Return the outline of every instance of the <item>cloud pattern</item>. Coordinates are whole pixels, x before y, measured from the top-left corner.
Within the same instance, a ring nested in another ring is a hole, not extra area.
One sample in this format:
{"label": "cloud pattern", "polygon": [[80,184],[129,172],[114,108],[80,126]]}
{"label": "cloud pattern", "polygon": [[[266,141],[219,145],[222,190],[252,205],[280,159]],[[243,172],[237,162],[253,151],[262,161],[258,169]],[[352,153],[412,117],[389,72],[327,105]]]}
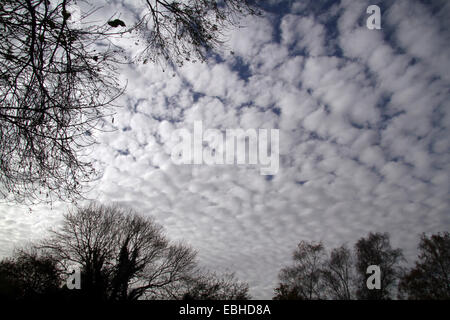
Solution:
{"label": "cloud pattern", "polygon": [[[291,252],[300,240],[321,240],[330,247],[345,243],[352,244],[370,231],[390,232],[393,245],[404,248],[408,258],[413,258],[419,233],[449,230],[450,114],[450,30],[450,3],[446,1],[381,1],[382,30],[368,30],[365,25],[369,1],[267,1],[268,12],[264,17],[244,19],[243,27],[230,32],[227,50],[211,57],[207,63],[186,65],[180,68],[163,70],[160,66],[145,65],[125,67],[121,76],[128,81],[128,89],[114,118],[115,131],[99,134],[99,143],[90,153],[91,159],[105,171],[89,195],[105,203],[116,202],[156,217],[171,238],[184,240],[198,250],[201,262],[212,269],[236,271],[237,276],[249,282],[254,298],[271,298],[279,269],[290,262]],[[205,128],[276,128],[280,130],[280,169],[275,176],[261,176],[257,167],[245,166],[174,165],[171,161],[172,131],[181,128],[191,129],[196,120],[202,120]],[[56,225],[66,204],[55,204],[55,208],[38,207],[30,214],[26,208],[2,205],[0,209],[0,245],[2,254],[7,255],[13,246],[41,236],[48,227]]]}

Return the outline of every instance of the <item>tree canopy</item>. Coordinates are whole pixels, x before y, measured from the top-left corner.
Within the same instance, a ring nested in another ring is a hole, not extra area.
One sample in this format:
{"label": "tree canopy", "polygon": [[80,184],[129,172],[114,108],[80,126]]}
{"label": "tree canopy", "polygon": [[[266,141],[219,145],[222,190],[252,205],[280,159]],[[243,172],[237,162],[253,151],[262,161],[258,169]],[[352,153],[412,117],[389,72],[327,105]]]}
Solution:
{"label": "tree canopy", "polygon": [[423,233],[418,247],[419,251],[419,255],[414,267],[403,275],[399,286],[399,298],[414,300],[433,300],[450,299],[450,278],[448,274],[450,267],[450,232],[445,232],[427,236]]}

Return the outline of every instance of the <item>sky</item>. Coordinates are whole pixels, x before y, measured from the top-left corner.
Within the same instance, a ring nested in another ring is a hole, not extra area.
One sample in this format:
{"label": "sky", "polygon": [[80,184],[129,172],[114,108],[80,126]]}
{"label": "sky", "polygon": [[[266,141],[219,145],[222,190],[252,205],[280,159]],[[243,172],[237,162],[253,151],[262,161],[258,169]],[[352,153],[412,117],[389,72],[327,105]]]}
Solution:
{"label": "sky", "polygon": [[[262,1],[266,10],[262,17],[248,17],[241,20],[241,27],[228,31],[226,46],[210,56],[205,63],[187,63],[183,67],[167,68],[152,64],[123,66],[120,76],[127,85],[126,93],[118,102],[112,132],[97,133],[98,143],[88,156],[104,173],[91,186],[88,196],[104,204],[117,203],[153,217],[164,227],[169,238],[184,241],[198,251],[199,263],[212,270],[236,272],[237,277],[248,282],[254,299],[268,299],[272,297],[279,269],[291,263],[291,254],[301,240],[322,241],[328,249],[344,244],[351,246],[370,232],[389,232],[392,246],[402,248],[409,262],[414,260],[420,234],[450,230],[449,199],[450,143],[450,1],[352,1],[279,1]],[[250,165],[175,165],[171,158],[173,132],[178,129],[192,130],[195,121],[201,121],[205,129],[279,129],[279,171],[272,175],[261,175],[258,167]],[[0,203],[0,256],[10,255],[13,248],[43,237],[48,229],[57,227],[68,204],[24,206]],[[381,29],[368,30],[366,22],[370,15],[365,11],[370,4],[381,7]],[[126,0],[113,2],[113,9],[122,12],[123,21],[138,3]]]}

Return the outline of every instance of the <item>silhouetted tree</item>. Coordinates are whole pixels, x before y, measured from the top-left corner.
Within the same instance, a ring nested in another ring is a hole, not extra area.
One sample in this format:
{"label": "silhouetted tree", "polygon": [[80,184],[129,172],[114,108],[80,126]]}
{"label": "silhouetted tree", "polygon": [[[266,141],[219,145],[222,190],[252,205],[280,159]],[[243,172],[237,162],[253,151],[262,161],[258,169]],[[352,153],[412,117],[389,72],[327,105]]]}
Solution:
{"label": "silhouetted tree", "polygon": [[0,7],[0,196],[10,201],[50,202],[54,199],[75,200],[82,196],[83,182],[90,181],[96,174],[90,162],[80,155],[82,150],[95,142],[93,132],[103,126],[114,102],[123,92],[117,81],[117,64],[131,60],[123,57],[127,52],[112,43],[111,39],[117,35],[137,35],[144,45],[137,59],[144,62],[164,60],[170,64],[197,59],[204,60],[208,51],[221,43],[220,36],[225,27],[236,24],[236,16],[256,13],[255,8],[245,0],[189,0],[185,1],[163,0],[142,0],[142,17],[127,29],[124,21],[112,18],[96,24],[87,22],[87,18],[100,8],[81,13],[78,21],[71,10],[76,4],[76,0],[3,0]]}
{"label": "silhouetted tree", "polygon": [[57,266],[58,262],[49,256],[41,256],[35,251],[29,251],[19,250],[12,258],[8,258],[0,261],[0,300],[6,300],[41,299],[54,297],[58,292],[61,283],[62,275]]}
{"label": "silhouetted tree", "polygon": [[176,283],[181,282],[193,272],[195,265],[195,252],[187,246],[180,244],[171,244],[164,235],[161,227],[150,218],[141,216],[130,210],[126,211],[117,207],[109,207],[92,204],[89,206],[66,214],[61,229],[54,231],[52,236],[43,242],[40,248],[52,255],[65,266],[76,265],[80,266],[82,274],[81,289],[88,298],[106,300],[135,300],[141,298],[154,298]]}
{"label": "silhouetted tree", "polygon": [[144,48],[138,58],[145,62],[149,60],[156,62],[162,59],[170,63],[181,65],[186,61],[205,60],[208,52],[223,44],[223,32],[230,26],[236,26],[238,17],[244,15],[255,15],[261,13],[254,5],[255,1],[247,0],[198,0],[176,1],[154,0],[144,0],[147,10],[141,21],[137,24],[137,28],[144,42]]}
{"label": "silhouetted tree", "polygon": [[299,294],[299,290],[294,286],[293,286],[286,284],[280,283],[278,287],[276,288],[275,289],[275,295],[272,300],[305,300],[303,296]]}
{"label": "silhouetted tree", "polygon": [[332,250],[329,257],[325,262],[322,271],[328,298],[336,300],[349,300],[354,299],[355,278],[354,261],[351,250],[344,246]]}
{"label": "silhouetted tree", "polygon": [[[356,270],[358,274],[358,281],[357,298],[363,300],[383,300],[392,298],[393,292],[397,285],[397,281],[401,273],[400,263],[403,261],[402,249],[393,249],[390,244],[389,235],[386,233],[370,233],[366,238],[362,238],[355,243],[356,261]],[[369,265],[376,265],[380,267],[381,273],[381,289],[368,290],[366,282],[368,276],[366,273]]]}
{"label": "silhouetted tree", "polygon": [[196,276],[190,279],[186,279],[186,289],[183,290],[182,299],[187,300],[249,300],[250,298],[248,284],[238,281],[234,274],[227,274],[219,275],[215,273],[208,272]]}
{"label": "silhouetted tree", "polygon": [[[69,200],[80,197],[83,181],[88,181],[94,173],[92,165],[78,156],[80,149],[93,143],[92,132],[105,115],[106,109],[121,93],[115,74],[116,55],[108,39],[108,29],[104,26],[92,26],[84,28],[76,28],[71,22],[71,15],[68,10],[73,1],[63,0],[56,2],[37,0],[6,0],[0,6],[0,194],[11,201],[50,201],[54,198]],[[99,44],[105,45],[107,49],[99,50]]]}
{"label": "silhouetted tree", "polygon": [[284,268],[280,271],[279,278],[280,282],[278,287],[275,290],[277,296],[273,299],[280,300],[287,299],[287,297],[295,297],[304,300],[324,299],[325,297],[324,284],[322,274],[324,263],[326,257],[323,244],[311,242],[301,241],[298,246],[293,255],[293,265]]}
{"label": "silhouetted tree", "polygon": [[403,276],[399,285],[399,298],[404,298],[414,300],[427,300],[450,299],[450,278],[448,274],[450,271],[450,234],[447,232],[432,235],[428,237],[423,233],[418,247],[419,251],[418,261],[415,262],[415,267],[410,270]]}

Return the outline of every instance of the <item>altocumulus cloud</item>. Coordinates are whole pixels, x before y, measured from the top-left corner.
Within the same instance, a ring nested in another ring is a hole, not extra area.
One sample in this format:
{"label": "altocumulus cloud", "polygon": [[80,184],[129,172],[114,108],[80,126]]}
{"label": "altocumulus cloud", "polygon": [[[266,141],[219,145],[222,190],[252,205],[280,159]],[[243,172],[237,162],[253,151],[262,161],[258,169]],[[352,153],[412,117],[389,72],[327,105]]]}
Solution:
{"label": "altocumulus cloud", "polygon": [[[200,260],[211,269],[236,271],[238,277],[248,280],[255,298],[271,298],[279,268],[289,261],[291,252],[300,240],[322,240],[329,246],[352,243],[370,231],[391,232],[393,245],[404,248],[408,257],[414,255],[419,233],[449,230],[450,114],[450,29],[450,3],[446,1],[377,1],[382,11],[382,30],[367,30],[366,24],[368,1],[311,1],[266,1],[268,14],[261,18],[247,18],[241,24],[245,27],[229,32],[228,49],[213,56],[205,64],[190,64],[163,72],[159,66],[146,65],[123,68],[122,75],[128,82],[128,89],[115,116],[114,132],[99,134],[100,144],[89,154],[93,161],[104,169],[104,174],[92,189],[90,196],[104,202],[117,202],[154,216],[166,229],[171,238],[184,239],[199,251]],[[172,131],[181,128],[192,129],[193,123],[200,120],[208,128],[275,128],[280,130],[280,169],[275,176],[261,176],[257,167],[245,166],[173,165],[170,159]],[[64,205],[56,204],[56,208],[36,207],[30,215],[25,208],[2,205],[0,219],[1,254],[8,255],[13,246],[43,235],[46,228],[57,224]],[[135,10],[132,3],[115,1],[119,10]]]}

